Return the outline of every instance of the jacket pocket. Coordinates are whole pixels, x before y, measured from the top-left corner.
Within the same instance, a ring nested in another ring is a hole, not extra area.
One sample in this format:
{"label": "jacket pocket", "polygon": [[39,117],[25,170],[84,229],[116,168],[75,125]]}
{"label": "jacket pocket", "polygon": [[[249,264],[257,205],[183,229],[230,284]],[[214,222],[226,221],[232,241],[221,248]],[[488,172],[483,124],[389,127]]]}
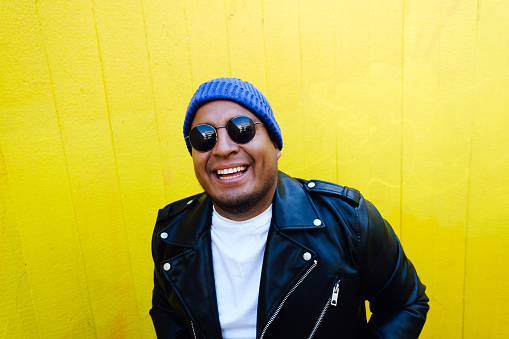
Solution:
{"label": "jacket pocket", "polygon": [[329,293],[330,293],[328,298],[315,324],[309,336],[308,337],[309,339],[313,338],[316,333],[326,314],[330,307],[338,307],[338,300],[341,289],[342,280],[337,274],[334,278],[334,283],[331,288]]}

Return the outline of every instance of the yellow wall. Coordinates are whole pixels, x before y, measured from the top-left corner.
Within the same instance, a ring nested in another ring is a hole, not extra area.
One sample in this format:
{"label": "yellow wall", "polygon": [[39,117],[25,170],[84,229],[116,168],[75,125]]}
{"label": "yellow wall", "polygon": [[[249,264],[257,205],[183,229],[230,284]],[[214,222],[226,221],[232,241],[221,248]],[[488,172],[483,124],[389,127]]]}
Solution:
{"label": "yellow wall", "polygon": [[285,143],[279,168],[294,176],[327,180],[358,188],[375,203],[395,229],[428,288],[432,308],[421,338],[507,338],[509,333],[506,311],[509,307],[507,255],[509,240],[509,2],[494,0],[279,1],[52,0],[3,0],[0,5],[0,338],[154,338],[149,312],[152,283],[150,239],[157,209],[174,200],[199,191],[181,133],[184,110],[195,88],[203,81],[220,76],[238,76],[253,83],[268,96],[282,129]]}

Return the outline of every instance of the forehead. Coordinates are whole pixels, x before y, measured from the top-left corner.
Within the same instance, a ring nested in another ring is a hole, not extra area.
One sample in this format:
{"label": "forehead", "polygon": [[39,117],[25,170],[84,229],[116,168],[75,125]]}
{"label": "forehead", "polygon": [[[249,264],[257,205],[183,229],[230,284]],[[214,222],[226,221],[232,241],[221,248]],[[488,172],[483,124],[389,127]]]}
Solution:
{"label": "forehead", "polygon": [[205,104],[198,109],[193,120],[191,127],[205,123],[215,126],[225,125],[227,121],[237,116],[242,115],[251,117],[255,121],[259,120],[253,113],[244,107],[234,102],[225,100],[216,100]]}

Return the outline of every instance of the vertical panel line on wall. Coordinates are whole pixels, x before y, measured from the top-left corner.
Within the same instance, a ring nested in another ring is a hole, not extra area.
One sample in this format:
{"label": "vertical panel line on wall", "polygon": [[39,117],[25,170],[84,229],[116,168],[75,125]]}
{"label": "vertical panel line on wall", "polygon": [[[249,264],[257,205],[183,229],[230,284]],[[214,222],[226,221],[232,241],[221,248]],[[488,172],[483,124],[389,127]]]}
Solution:
{"label": "vertical panel line on wall", "polygon": [[[336,19],[336,7],[334,2],[333,4],[333,16],[332,14],[333,22],[333,33],[334,39],[333,54],[334,60],[337,60],[337,46],[338,42],[336,28],[337,30]],[[334,133],[335,141],[335,156],[336,154],[335,162],[336,182],[338,185],[340,180],[339,176],[338,161],[339,150],[340,152],[338,141],[338,129],[336,128]],[[334,96],[333,100],[334,104],[334,110],[337,110],[338,106],[337,107],[338,103],[336,87],[338,82],[337,75],[337,64],[338,63],[334,62],[334,87],[335,85],[334,92]],[[336,122],[336,127],[337,125],[337,119]]]}
{"label": "vertical panel line on wall", "polygon": [[[301,9],[300,0],[298,2],[298,15],[299,37],[299,41],[300,63],[300,79],[303,79],[303,73],[304,75],[303,66],[304,62],[303,57],[302,34],[302,30]],[[299,96],[300,100],[302,100],[304,88],[304,84],[301,80],[301,85],[299,91]],[[306,149],[303,149],[303,153],[304,163],[307,164],[308,162]],[[304,118],[304,125],[306,125],[307,113],[306,111],[303,112]],[[305,146],[307,144],[306,137],[307,137],[305,132],[304,135],[304,142]]]}
{"label": "vertical panel line on wall", "polygon": [[263,46],[263,51],[265,60],[264,64],[265,70],[265,88],[269,89],[268,84],[268,79],[267,62],[266,43],[265,21],[263,6],[263,0],[260,0],[260,4],[262,20],[262,26]]}
{"label": "vertical panel line on wall", "polygon": [[[55,90],[55,84],[53,78],[46,46],[46,41],[44,32],[40,17],[39,9],[36,2],[36,11],[39,28],[44,41],[42,44],[48,72],[48,76],[50,81],[51,93],[59,130],[60,134],[60,141],[64,156],[66,176],[67,176],[67,184],[69,188],[69,192],[72,205],[72,210],[74,222],[74,226],[76,230],[80,253],[83,252],[81,244],[80,234],[78,228],[78,221],[76,213],[76,200],[71,184],[71,177],[68,158],[64,140],[63,137],[63,131],[61,119],[59,112]],[[90,301],[87,306],[92,316],[92,324],[90,324],[91,329],[95,336],[97,336],[94,314],[92,308]],[[91,301],[90,289],[86,290],[88,300]],[[88,286],[88,277],[85,269],[84,278]],[[81,265],[85,267],[84,257],[81,257]],[[38,320],[36,320],[37,327],[39,325]],[[32,287],[29,291],[33,292]],[[35,314],[35,318],[37,319],[37,314]],[[33,305],[33,297],[31,302]]]}
{"label": "vertical panel line on wall", "polygon": [[404,146],[403,148],[404,140],[404,93],[405,59],[405,10],[406,4],[404,0],[402,2],[402,33],[401,42],[402,46],[401,53],[401,88],[400,121],[400,213],[400,230],[399,237],[401,242],[403,239],[403,178],[404,170],[403,166],[404,160]]}
{"label": "vertical panel line on wall", "polygon": [[[148,38],[148,31],[146,21],[145,9],[144,7],[143,0],[140,0],[141,9],[142,11],[143,25],[146,39],[145,40],[145,44],[148,61],[148,72],[150,80],[152,96],[153,112],[156,126],[159,126],[158,118],[156,101],[154,84],[152,72],[151,67],[151,60]],[[161,174],[164,179],[164,158],[161,147],[162,143],[161,137],[158,128],[156,131],[157,135],[161,165]],[[167,185],[164,185],[165,197],[168,193]]]}
{"label": "vertical panel line on wall", "polygon": [[[0,199],[12,201],[11,194],[11,189],[9,181],[8,171],[7,166],[4,155],[5,153],[0,139],[0,160],[2,163],[2,165],[5,169],[5,182],[7,191],[7,198],[4,193],[0,191]],[[31,286],[30,280],[31,279],[27,278],[27,282],[30,287],[29,289],[30,293],[30,306],[35,318],[35,324],[36,326],[35,331],[40,338],[39,322],[37,315],[35,311],[33,293],[33,289]],[[25,264],[24,271],[19,278],[18,281],[22,281],[21,280],[24,275],[29,276],[27,271],[26,264],[25,253],[23,249],[23,244],[20,240],[21,249],[20,253]],[[5,215],[7,212],[8,206],[4,205],[4,208],[2,218],[5,219]],[[2,189],[2,185],[0,181],[0,189]],[[5,223],[2,223],[2,227],[4,227]],[[19,230],[17,230],[18,236],[19,238]],[[4,254],[1,250],[0,254]],[[19,288],[19,282],[18,283],[18,290]],[[4,232],[1,233],[4,234]]]}
{"label": "vertical panel line on wall", "polygon": [[[99,62],[101,66],[101,72],[105,98],[105,102],[111,139],[112,147],[114,158],[115,166],[116,180],[119,190],[121,198],[120,199],[120,208],[122,216],[122,220],[123,226],[127,224],[126,218],[125,209],[119,170],[118,161],[117,151],[114,138],[114,135],[111,117],[111,112],[108,97],[108,93],[106,83],[103,61],[98,29],[97,24],[97,19],[95,11],[94,4],[93,0],[91,0],[92,10],[94,21],[94,27],[96,35],[97,44],[98,48]],[[131,263],[130,253],[131,252],[127,251],[128,258],[128,262]],[[130,268],[129,273],[132,281],[133,279],[133,272]],[[138,306],[135,311],[139,313]],[[136,300],[137,305],[139,300]]]}
{"label": "vertical panel line on wall", "polygon": [[228,62],[229,68],[229,76],[233,75],[232,74],[232,67],[230,49],[230,40],[228,24],[228,16],[227,9],[226,0],[222,3],[224,4],[225,24],[226,30],[227,48],[229,63]]}
{"label": "vertical panel line on wall", "polygon": [[[468,172],[467,188],[466,207],[465,211],[466,215],[465,221],[464,240],[464,258],[463,279],[464,277],[463,287],[462,324],[461,333],[463,338],[465,335],[466,309],[466,297],[467,275],[468,242],[469,236],[469,228],[470,221],[469,216],[472,170],[473,138],[474,140],[474,123],[472,118],[470,124],[470,134]],[[474,59],[473,72],[475,85],[477,81],[477,62],[478,40],[480,9],[480,5],[479,0],[477,1],[476,12],[475,34]],[[474,96],[471,96],[471,107],[476,107],[474,104]]]}

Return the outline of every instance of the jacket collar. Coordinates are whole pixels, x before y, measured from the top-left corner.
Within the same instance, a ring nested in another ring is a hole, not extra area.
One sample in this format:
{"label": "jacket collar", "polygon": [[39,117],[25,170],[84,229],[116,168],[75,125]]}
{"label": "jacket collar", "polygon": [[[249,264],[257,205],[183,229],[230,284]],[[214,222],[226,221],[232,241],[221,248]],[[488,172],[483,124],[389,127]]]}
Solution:
{"label": "jacket collar", "polygon": [[202,234],[210,228],[212,215],[212,203],[210,197],[204,193],[195,199],[187,201],[185,208],[177,208],[175,215],[169,215],[174,218],[171,223],[162,231],[158,234],[167,233],[167,238],[162,240],[173,245],[191,247],[193,247]]}
{"label": "jacket collar", "polygon": [[[291,229],[310,229],[323,228],[324,224],[319,217],[302,183],[280,171],[279,170],[277,187],[273,201],[273,210],[272,221],[281,231]],[[174,218],[172,223],[160,233],[165,232],[168,236],[164,241],[174,245],[187,246],[192,247],[204,232],[210,228],[212,213],[212,203],[210,197],[204,193],[196,199],[187,201],[188,207],[182,215]],[[185,225],[185,227],[179,227],[179,225]],[[320,220],[319,224],[316,220]]]}
{"label": "jacket collar", "polygon": [[311,200],[306,192],[302,183],[290,177],[283,172],[279,172],[278,179],[278,183],[273,202],[273,221],[280,230],[293,229],[310,229],[323,228],[324,226],[317,213]]}

